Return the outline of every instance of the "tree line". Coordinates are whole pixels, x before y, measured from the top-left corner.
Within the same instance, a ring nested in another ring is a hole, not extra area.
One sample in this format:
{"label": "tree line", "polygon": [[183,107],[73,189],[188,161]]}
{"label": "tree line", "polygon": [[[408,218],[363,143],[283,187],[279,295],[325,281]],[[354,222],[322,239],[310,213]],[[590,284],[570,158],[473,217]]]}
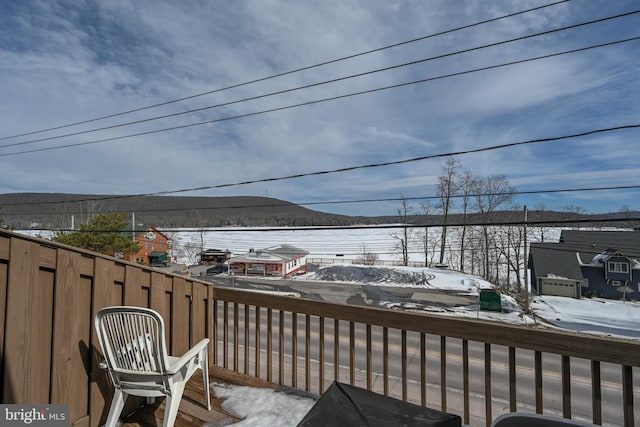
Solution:
{"label": "tree line", "polygon": [[[485,177],[476,176],[469,171],[463,169],[461,161],[455,158],[449,158],[441,168],[441,174],[438,178],[435,202],[425,201],[414,207],[403,196],[397,212],[400,223],[405,225],[400,232],[392,234],[396,244],[396,249],[403,264],[408,266],[410,249],[416,246],[420,248],[424,256],[424,265],[429,266],[440,266],[477,275],[493,283],[508,285],[515,282],[516,291],[522,291],[522,279],[520,273],[525,265],[522,250],[524,246],[524,228],[520,226],[490,226],[493,215],[499,211],[517,211],[523,209],[514,203],[515,188],[505,175],[498,174]],[[419,230],[409,226],[409,218],[415,215],[417,211],[424,219],[424,224],[429,224],[432,216],[439,215],[440,227],[429,227]],[[455,227],[449,224],[454,211],[456,215]],[[473,216],[475,223],[485,224],[472,226],[468,224]]]}

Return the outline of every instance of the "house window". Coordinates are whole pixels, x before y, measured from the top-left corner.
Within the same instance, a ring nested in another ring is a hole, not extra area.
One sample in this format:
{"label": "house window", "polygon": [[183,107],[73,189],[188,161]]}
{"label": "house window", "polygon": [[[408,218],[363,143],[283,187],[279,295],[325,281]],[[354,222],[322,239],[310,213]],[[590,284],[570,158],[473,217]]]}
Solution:
{"label": "house window", "polygon": [[608,264],[608,268],[609,272],[624,273],[628,273],[628,263],[622,262],[609,262]]}

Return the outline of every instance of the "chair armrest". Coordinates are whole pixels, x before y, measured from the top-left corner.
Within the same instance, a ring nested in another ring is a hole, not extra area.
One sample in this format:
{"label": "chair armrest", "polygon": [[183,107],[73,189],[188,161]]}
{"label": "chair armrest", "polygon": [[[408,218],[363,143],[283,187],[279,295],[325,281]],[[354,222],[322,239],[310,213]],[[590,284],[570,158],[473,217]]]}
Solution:
{"label": "chair armrest", "polygon": [[199,354],[202,350],[206,348],[209,342],[209,338],[204,338],[190,349],[170,366],[167,367],[167,374],[174,374],[184,367],[186,364]]}

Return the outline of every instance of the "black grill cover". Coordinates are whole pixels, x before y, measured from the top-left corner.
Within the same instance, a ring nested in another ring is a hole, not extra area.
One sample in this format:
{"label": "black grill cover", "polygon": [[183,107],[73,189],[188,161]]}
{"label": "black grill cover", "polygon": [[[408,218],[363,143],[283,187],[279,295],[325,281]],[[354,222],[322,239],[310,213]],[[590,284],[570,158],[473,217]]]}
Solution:
{"label": "black grill cover", "polygon": [[385,396],[360,388],[338,382],[334,382],[319,399],[298,425],[306,427],[345,426],[383,426],[387,427],[398,426],[405,426],[462,427],[461,417],[406,402],[401,400]]}

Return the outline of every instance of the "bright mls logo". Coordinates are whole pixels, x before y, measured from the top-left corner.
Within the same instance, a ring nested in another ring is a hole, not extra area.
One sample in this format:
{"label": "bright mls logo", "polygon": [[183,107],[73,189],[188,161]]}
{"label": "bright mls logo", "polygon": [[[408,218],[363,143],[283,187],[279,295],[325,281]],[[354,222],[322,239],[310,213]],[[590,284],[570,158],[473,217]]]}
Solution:
{"label": "bright mls logo", "polygon": [[69,425],[68,412],[68,405],[64,404],[48,405],[41,405],[5,404],[0,406],[0,426],[22,426],[26,425],[60,427],[66,427]]}

